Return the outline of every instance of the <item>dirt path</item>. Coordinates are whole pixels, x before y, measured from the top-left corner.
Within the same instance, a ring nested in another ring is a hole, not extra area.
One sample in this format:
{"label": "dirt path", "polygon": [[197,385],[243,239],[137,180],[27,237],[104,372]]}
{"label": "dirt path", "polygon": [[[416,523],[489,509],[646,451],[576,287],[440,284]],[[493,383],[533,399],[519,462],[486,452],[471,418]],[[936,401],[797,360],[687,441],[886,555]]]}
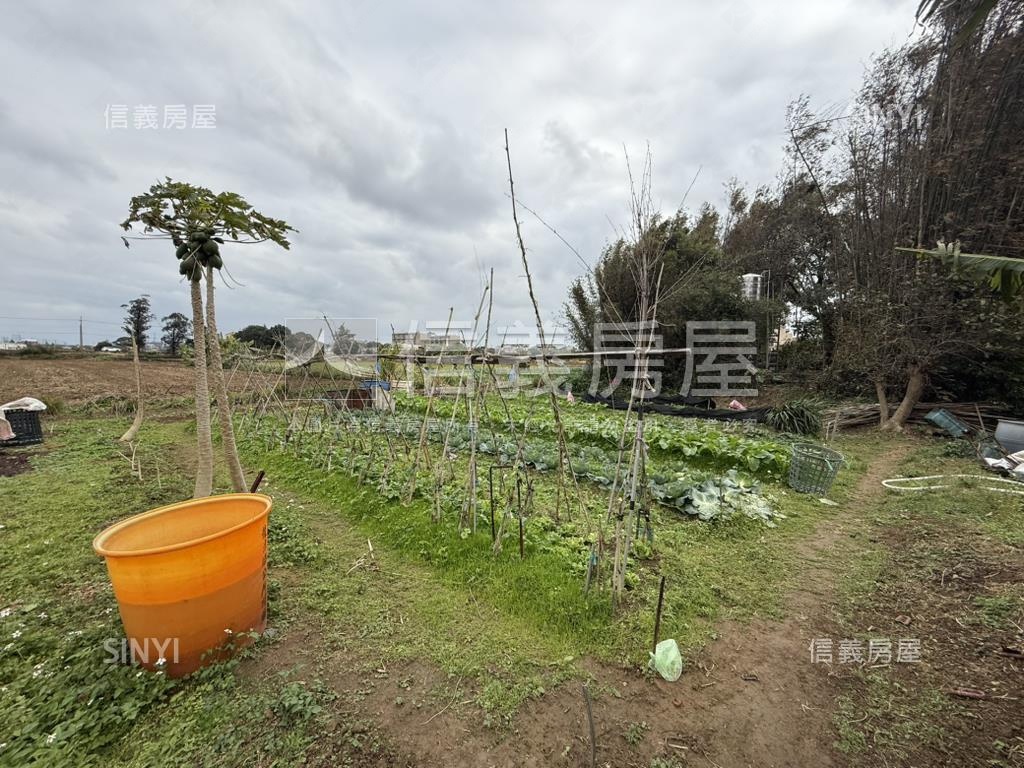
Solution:
{"label": "dirt path", "polygon": [[829,766],[837,764],[832,744],[834,738],[831,714],[835,692],[828,665],[811,663],[810,643],[816,637],[829,637],[830,615],[839,568],[850,550],[851,534],[858,533],[863,515],[882,494],[881,480],[891,475],[892,467],[907,453],[908,447],[899,443],[874,460],[859,481],[849,500],[800,547],[801,573],[797,588],[786,598],[782,621],[725,622],[718,627],[720,638],[705,649],[691,670],[680,681],[683,690],[658,680],[635,703],[648,705],[667,729],[674,728],[707,765],[780,767],[785,766]]}
{"label": "dirt path", "polygon": [[[600,765],[645,765],[657,755],[687,758],[686,764],[734,767],[836,766],[832,717],[835,692],[828,665],[811,663],[810,646],[813,638],[829,636],[830,618],[838,572],[864,514],[882,494],[881,482],[909,449],[902,442],[876,458],[836,515],[800,546],[801,574],[798,588],[787,597],[782,621],[725,622],[717,626],[719,638],[705,649],[675,685],[656,679],[649,682],[634,673],[622,699],[608,699],[595,705],[595,718],[606,725],[598,735]],[[617,748],[629,723],[644,720],[650,727],[641,751],[645,759]],[[526,714],[543,723],[558,712]],[[583,718],[577,718],[574,733],[585,733]],[[537,709],[551,706],[547,696]],[[607,753],[611,742],[613,757]]]}

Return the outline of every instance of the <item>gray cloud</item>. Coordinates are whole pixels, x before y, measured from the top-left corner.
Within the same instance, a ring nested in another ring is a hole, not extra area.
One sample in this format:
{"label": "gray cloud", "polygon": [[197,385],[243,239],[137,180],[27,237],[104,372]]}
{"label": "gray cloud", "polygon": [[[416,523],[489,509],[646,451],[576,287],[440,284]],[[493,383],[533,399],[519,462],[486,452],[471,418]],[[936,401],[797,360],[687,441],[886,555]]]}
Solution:
{"label": "gray cloud", "polygon": [[[785,106],[802,92],[828,103],[848,100],[873,52],[902,41],[912,28],[914,0],[866,0],[861,3],[548,3],[298,2],[282,6],[173,0],[156,8],[98,0],[87,5],[65,2],[9,5],[0,35],[0,226],[4,230],[3,267],[17,276],[18,291],[6,294],[3,315],[118,321],[122,302],[149,292],[159,315],[187,308],[187,294],[166,244],[138,242],[126,252],[118,237],[129,198],[165,175],[244,194],[259,210],[286,219],[300,230],[288,253],[266,245],[238,247],[227,253],[228,267],[244,286],[220,293],[223,328],[306,315],[379,317],[384,327],[447,317],[448,306],[469,318],[479,301],[482,275],[496,268],[495,317],[498,324],[532,319],[510,217],[502,131],[509,128],[518,193],[592,263],[626,217],[628,193],[623,149],[638,159],[649,144],[655,161],[654,194],[665,210],[675,210],[698,167],[704,167],[686,206],[723,202],[722,183],[732,176],[751,184],[769,183],[782,163]],[[584,267],[539,221],[524,212],[523,225],[538,293],[546,316],[558,315],[568,282]],[[107,130],[103,111],[109,105],[215,104],[217,129]],[[0,320],[0,336],[19,334],[68,340],[64,323]],[[93,341],[117,329],[97,324],[88,328]]]}

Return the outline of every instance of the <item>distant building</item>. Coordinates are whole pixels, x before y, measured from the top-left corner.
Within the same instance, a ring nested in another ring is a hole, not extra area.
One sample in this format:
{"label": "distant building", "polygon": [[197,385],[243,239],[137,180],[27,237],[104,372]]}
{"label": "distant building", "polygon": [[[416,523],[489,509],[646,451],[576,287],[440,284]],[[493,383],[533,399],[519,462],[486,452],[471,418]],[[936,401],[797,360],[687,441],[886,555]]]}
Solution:
{"label": "distant building", "polygon": [[499,353],[503,355],[526,355],[530,354],[530,346],[526,344],[506,344],[499,348]]}
{"label": "distant building", "polygon": [[425,333],[418,331],[414,332],[392,332],[392,343],[397,346],[403,351],[421,351],[425,350],[438,351],[442,349],[455,350],[465,350],[465,343],[461,335],[451,334],[446,335],[432,332]]}
{"label": "distant building", "polygon": [[393,332],[392,337],[392,343],[402,348],[413,348],[423,346],[427,341],[427,335],[417,331],[415,332]]}
{"label": "distant building", "polygon": [[0,342],[0,351],[18,351],[26,349],[28,345],[23,342]]}

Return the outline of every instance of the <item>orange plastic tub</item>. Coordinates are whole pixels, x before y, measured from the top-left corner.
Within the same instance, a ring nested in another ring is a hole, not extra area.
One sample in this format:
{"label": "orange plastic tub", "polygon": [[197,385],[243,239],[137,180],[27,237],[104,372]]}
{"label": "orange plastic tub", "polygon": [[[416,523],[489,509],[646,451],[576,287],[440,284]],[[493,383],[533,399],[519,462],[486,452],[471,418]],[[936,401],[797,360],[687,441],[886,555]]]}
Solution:
{"label": "orange plastic tub", "polygon": [[267,523],[273,500],[263,494],[227,494],[188,501],[152,510],[123,520],[100,533],[93,542],[94,551],[105,558],[127,638],[121,655],[149,669],[164,669],[170,677],[182,677],[222,654],[207,654],[233,639],[238,647],[247,641],[237,635],[250,631],[263,632],[266,624],[266,583]]}

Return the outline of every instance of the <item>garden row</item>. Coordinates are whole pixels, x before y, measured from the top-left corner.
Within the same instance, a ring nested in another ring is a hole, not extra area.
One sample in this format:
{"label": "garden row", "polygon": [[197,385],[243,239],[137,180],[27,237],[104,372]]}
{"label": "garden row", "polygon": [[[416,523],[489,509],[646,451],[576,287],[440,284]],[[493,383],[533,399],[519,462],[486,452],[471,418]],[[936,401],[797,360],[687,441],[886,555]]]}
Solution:
{"label": "garden row", "polygon": [[[784,473],[789,465],[789,446],[757,424],[741,422],[730,423],[649,415],[645,417],[644,435],[649,449],[655,453],[687,459],[698,459],[727,468]],[[514,428],[516,432],[553,437],[558,433],[554,418],[546,400],[536,398],[500,399],[492,396],[485,399],[485,406],[477,416],[478,423],[498,429]],[[622,437],[624,414],[596,405],[577,403],[561,408],[561,422],[567,439],[607,447],[617,447]],[[458,421],[469,421],[465,400],[454,401],[435,398],[430,405],[431,415],[449,419],[453,413]],[[427,410],[427,397],[396,397],[397,411],[423,413]]]}
{"label": "garden row", "polygon": [[[399,498],[402,487],[392,479],[403,453],[394,451],[394,442],[399,439],[406,447],[419,441],[421,432],[428,441],[445,449],[451,459],[467,455],[474,440],[477,453],[494,457],[497,465],[510,465],[516,461],[541,473],[556,469],[559,462],[559,451],[555,440],[541,431],[541,436],[524,438],[520,454],[520,443],[491,422],[480,430],[451,417],[424,420],[413,413],[382,414],[370,411],[346,411],[337,413],[334,422],[324,424],[319,421],[305,425],[319,436],[310,457],[327,464],[343,439],[349,441],[348,455],[336,461],[363,479],[368,475],[377,478],[382,494]],[[695,468],[689,463],[660,456],[650,461],[646,475],[647,485],[651,497],[665,506],[706,521],[727,518],[738,513],[774,526],[774,519],[781,516],[775,511],[756,480],[733,468],[721,473],[713,473]],[[610,490],[617,472],[618,451],[570,440],[567,444],[570,468],[575,477]],[[769,462],[759,462],[756,467],[765,473],[776,464],[775,457],[783,448],[758,440],[759,450],[773,458]],[[275,442],[283,445],[293,438],[280,424],[275,431],[265,436],[268,447]],[[628,488],[631,482],[627,462],[623,462],[619,488]],[[433,495],[434,489],[425,486],[420,490]]]}

